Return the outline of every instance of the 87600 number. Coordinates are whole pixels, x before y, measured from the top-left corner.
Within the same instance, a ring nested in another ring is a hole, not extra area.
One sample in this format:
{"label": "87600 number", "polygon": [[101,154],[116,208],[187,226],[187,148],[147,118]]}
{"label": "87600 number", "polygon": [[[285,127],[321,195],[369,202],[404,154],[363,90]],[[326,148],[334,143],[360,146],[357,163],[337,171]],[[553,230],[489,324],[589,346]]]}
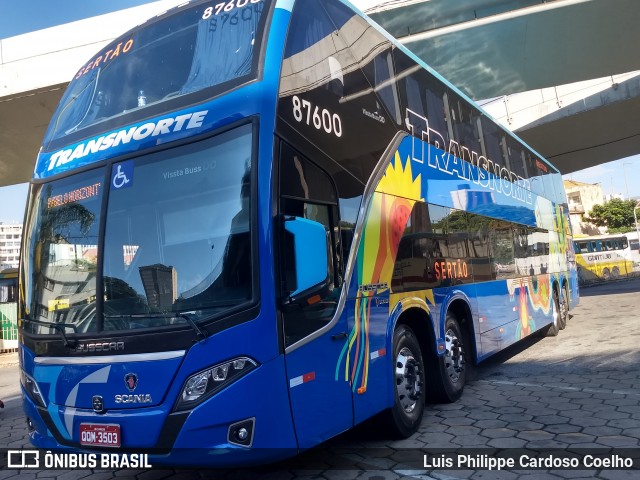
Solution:
{"label": "87600 number", "polygon": [[225,2],[219,3],[214,6],[207,7],[203,14],[202,19],[206,19],[210,18],[214,14],[217,16],[224,12],[228,13],[232,11],[237,8],[242,8],[251,3],[252,4],[261,3],[263,0],[230,0],[229,2]]}
{"label": "87600 number", "polygon": [[316,105],[314,106],[309,100],[301,99],[296,95],[292,97],[293,107],[293,114],[296,121],[302,123],[309,125],[313,125],[317,130],[323,130],[329,134],[333,134],[337,137],[341,137],[343,132],[341,119],[339,115],[331,112],[325,108],[321,108]]}

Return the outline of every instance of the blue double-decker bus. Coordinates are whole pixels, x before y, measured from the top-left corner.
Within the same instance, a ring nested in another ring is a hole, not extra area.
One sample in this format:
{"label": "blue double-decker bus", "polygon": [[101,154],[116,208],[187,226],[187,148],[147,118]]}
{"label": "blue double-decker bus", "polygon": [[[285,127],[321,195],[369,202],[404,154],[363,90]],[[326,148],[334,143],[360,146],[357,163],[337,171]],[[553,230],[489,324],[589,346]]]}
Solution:
{"label": "blue double-decker bus", "polygon": [[461,396],[469,367],[536,331],[556,336],[579,298],[566,199],[559,172],[345,0],[196,0],[168,11],[117,38],[81,67],[69,85],[45,135],[31,184],[24,231],[19,298],[20,356],[24,406],[31,440],[36,447],[51,449],[150,452],[154,463],[224,465],[275,460],[311,447],[372,417],[396,438],[410,436],[419,427],[426,401],[452,402]]}

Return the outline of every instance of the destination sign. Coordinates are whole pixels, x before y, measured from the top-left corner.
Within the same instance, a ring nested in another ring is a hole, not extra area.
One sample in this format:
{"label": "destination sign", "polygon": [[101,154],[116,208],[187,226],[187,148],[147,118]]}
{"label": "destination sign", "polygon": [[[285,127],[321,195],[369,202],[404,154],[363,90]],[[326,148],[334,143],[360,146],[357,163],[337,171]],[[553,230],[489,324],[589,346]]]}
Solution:
{"label": "destination sign", "polygon": [[53,196],[47,199],[47,207],[50,209],[64,205],[98,196],[101,185],[99,182],[92,185],[81,187],[63,194]]}

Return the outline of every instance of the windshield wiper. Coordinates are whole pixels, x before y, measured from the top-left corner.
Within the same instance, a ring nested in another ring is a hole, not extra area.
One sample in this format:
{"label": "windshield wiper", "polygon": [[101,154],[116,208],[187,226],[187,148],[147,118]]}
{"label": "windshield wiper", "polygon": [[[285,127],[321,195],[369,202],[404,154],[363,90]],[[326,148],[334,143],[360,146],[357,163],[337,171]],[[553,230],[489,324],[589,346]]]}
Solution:
{"label": "windshield wiper", "polygon": [[[204,328],[200,327],[197,323],[191,316],[196,311],[189,311],[185,312],[163,313],[133,314],[111,315],[104,315],[104,318],[113,319],[129,319],[162,318],[183,318],[196,333],[197,336],[203,340],[207,338],[209,334]],[[203,320],[207,321],[218,315],[211,315]]]}
{"label": "windshield wiper", "polygon": [[45,322],[26,318],[27,321],[52,328],[58,331],[63,341],[65,347],[70,348],[74,348],[76,344],[75,342],[70,342],[65,333],[65,329],[68,327],[72,329],[76,334],[77,332],[76,326],[72,324],[61,323],[57,323]]}
{"label": "windshield wiper", "polygon": [[177,313],[178,317],[185,319],[194,330],[196,332],[197,336],[204,340],[209,336],[208,332],[203,328],[202,329],[190,315],[195,313],[194,311],[190,311],[186,312]]}

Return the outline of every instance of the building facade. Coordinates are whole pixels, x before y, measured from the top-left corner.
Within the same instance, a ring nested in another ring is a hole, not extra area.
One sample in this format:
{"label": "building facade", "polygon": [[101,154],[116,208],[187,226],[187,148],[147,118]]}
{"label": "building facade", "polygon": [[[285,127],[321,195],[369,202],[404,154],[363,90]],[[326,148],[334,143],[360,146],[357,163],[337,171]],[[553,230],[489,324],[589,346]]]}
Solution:
{"label": "building facade", "polygon": [[0,270],[8,268],[18,268],[19,264],[22,230],[22,224],[8,224],[0,223]]}
{"label": "building facade", "polygon": [[589,222],[585,222],[583,216],[588,215],[595,205],[601,205],[605,203],[605,199],[601,185],[585,183],[572,180],[565,180],[564,185],[568,200],[571,224],[574,236],[596,235],[605,233],[606,227],[599,228]]}

